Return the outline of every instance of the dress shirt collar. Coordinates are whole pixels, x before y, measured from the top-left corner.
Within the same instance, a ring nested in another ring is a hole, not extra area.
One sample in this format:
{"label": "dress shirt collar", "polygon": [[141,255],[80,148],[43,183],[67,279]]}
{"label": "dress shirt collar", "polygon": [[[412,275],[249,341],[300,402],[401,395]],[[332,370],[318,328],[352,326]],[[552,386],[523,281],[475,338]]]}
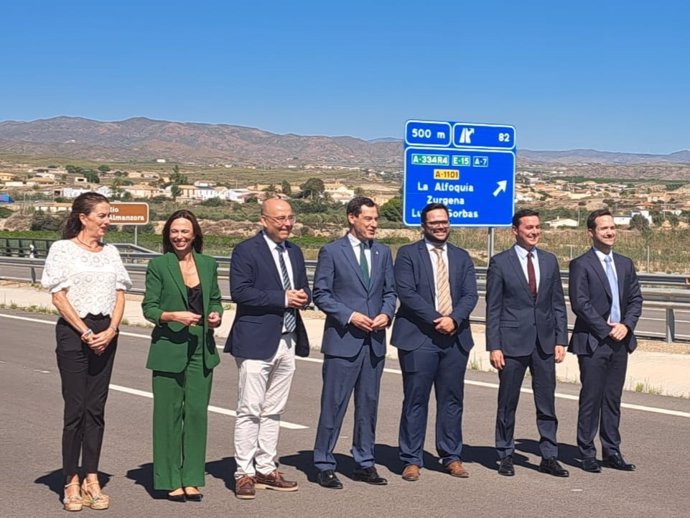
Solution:
{"label": "dress shirt collar", "polygon": [[527,261],[527,257],[530,252],[532,253],[533,259],[537,259],[537,248],[535,247],[530,250],[528,250],[524,248],[516,243],[514,247],[519,259]]}
{"label": "dress shirt collar", "polygon": [[362,241],[360,240],[356,237],[350,232],[348,232],[347,236],[352,247],[354,248],[358,248],[362,242],[366,244],[366,249],[371,249],[372,245],[373,242],[368,240],[366,241]]}
{"label": "dress shirt collar", "polygon": [[280,247],[281,251],[286,249],[285,244],[285,242],[279,243],[277,243],[270,238],[264,231],[262,231],[262,235],[264,238],[271,251],[274,251],[276,247]]}

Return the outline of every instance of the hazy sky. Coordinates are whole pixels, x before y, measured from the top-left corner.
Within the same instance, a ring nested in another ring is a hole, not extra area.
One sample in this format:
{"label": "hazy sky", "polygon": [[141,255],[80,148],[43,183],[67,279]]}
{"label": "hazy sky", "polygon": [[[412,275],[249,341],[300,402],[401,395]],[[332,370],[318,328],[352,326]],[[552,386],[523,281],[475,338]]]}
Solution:
{"label": "hazy sky", "polygon": [[518,148],[545,150],[588,148],[613,151],[666,153],[690,148],[690,4],[685,0],[645,2],[630,0],[581,0],[574,2],[547,0],[340,0],[218,0],[4,0],[0,17],[0,120],[31,120],[62,115],[80,116],[100,120],[120,120],[136,116],[167,120],[236,124],[282,133],[402,138],[406,119],[419,119],[510,124],[516,127]]}

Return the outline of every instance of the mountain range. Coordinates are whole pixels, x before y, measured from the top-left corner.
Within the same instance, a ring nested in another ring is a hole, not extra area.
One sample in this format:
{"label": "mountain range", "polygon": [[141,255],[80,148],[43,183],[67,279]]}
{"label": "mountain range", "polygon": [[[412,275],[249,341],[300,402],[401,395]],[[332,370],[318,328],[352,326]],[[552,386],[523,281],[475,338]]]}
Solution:
{"label": "mountain range", "polygon": [[[79,158],[105,162],[145,162],[159,159],[191,165],[257,165],[278,167],[291,165],[348,166],[403,169],[402,140],[391,138],[367,140],[346,136],[307,136],[292,134],[277,134],[254,128],[233,125],[162,121],[139,117],[121,121],[105,122],[76,117],[65,116],[26,122],[16,121],[0,121],[0,153],[9,153],[27,156],[42,156]],[[561,151],[537,151],[518,149],[518,167],[542,164],[624,166],[647,164],[690,164],[690,151],[686,150],[664,155],[607,152],[584,149]]]}

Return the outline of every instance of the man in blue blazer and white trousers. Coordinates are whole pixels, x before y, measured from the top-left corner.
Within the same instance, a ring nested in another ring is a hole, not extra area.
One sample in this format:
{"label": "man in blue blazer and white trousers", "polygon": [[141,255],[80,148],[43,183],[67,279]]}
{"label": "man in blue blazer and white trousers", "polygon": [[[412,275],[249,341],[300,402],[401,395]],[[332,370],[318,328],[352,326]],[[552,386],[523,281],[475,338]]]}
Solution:
{"label": "man in blue blazer and white trousers", "polygon": [[224,349],[234,356],[239,370],[237,416],[235,424],[234,442],[237,467],[235,475],[237,497],[241,499],[255,499],[255,489],[270,489],[278,491],[297,491],[297,482],[285,480],[277,468],[277,447],[281,416],[285,409],[295,368],[295,355],[308,356],[309,342],[299,310],[309,303],[311,297],[303,255],[299,247],[287,240],[295,222],[295,217],[290,205],[281,199],[269,199],[263,202],[260,219],[263,229],[259,234],[238,244],[232,252],[230,278],[231,296],[236,305],[235,318]]}
{"label": "man in blue blazer and white trousers", "polygon": [[500,462],[498,474],[511,477],[515,474],[513,465],[515,416],[525,372],[529,367],[537,416],[537,427],[540,435],[539,448],[542,458],[539,469],[554,476],[566,477],[570,474],[558,463],[557,420],[555,409],[555,392],[556,384],[555,365],[565,358],[567,338],[567,315],[558,262],[553,254],[537,248],[541,235],[539,212],[529,209],[521,209],[514,214],[511,229],[517,241],[514,246],[492,257],[487,272],[486,297],[486,347],[490,354],[491,365],[499,371],[498,407],[496,421],[496,448]]}
{"label": "man in blue blazer and white trousers", "polygon": [[402,478],[410,482],[418,480],[423,463],[423,452],[431,387],[435,388],[437,404],[436,427],[436,448],[441,462],[450,475],[466,479],[469,475],[462,463],[462,422],[465,372],[469,353],[474,344],[468,319],[478,300],[475,270],[471,258],[466,251],[447,242],[450,232],[449,212],[445,204],[431,203],[422,210],[421,217],[424,238],[420,241],[400,248],[395,261],[395,278],[400,305],[393,327],[391,342],[397,349],[403,380],[404,398],[399,433],[400,458],[404,465]]}
{"label": "man in blue blazer and white trousers", "polygon": [[354,390],[355,404],[355,426],[351,451],[356,465],[353,478],[375,485],[384,485],[388,482],[376,472],[374,454],[375,434],[380,384],[386,351],[386,329],[394,315],[396,299],[391,250],[374,240],[379,218],[377,205],[367,197],[356,197],[346,206],[349,231],[346,236],[323,247],[319,253],[314,282],[314,302],[326,315],[322,346],[324,355],[321,409],[314,449],[314,463],[319,472],[317,479],[321,486],[333,489],[342,489],[342,484],[335,474],[336,462],[333,454],[350,397]]}

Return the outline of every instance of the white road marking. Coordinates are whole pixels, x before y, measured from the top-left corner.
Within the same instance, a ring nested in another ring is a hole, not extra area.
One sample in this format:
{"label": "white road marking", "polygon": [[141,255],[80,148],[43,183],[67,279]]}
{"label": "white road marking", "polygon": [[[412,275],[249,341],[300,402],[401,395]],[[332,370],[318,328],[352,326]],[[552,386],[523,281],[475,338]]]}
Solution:
{"label": "white road marking", "polygon": [[[154,397],[151,392],[113,384],[108,387],[112,390],[128,394],[151,399]],[[8,315],[0,314],[0,317],[12,319],[51,325],[55,325],[55,321],[50,321],[12,315]],[[208,411],[215,413],[232,417],[236,417],[235,411],[209,404]],[[308,429],[308,426],[281,420],[279,427],[294,430],[301,430]],[[150,340],[150,335],[137,334],[135,333],[121,332],[119,335]],[[50,371],[42,371],[35,369],[38,372],[46,373]]]}
{"label": "white road marking", "polygon": [[[621,403],[622,408],[679,417],[690,418],[690,412],[686,412],[654,407],[625,403]],[[5,318],[45,324],[51,325],[55,325],[55,321],[50,321],[14,315],[8,315],[0,313],[0,317]],[[494,383],[481,382],[470,380],[465,380],[465,384],[470,385],[487,388],[498,389],[498,384]],[[209,406],[209,411],[235,417],[236,415],[233,411],[217,407]],[[132,391],[136,391],[138,395],[146,397],[153,397],[150,393],[118,386],[113,390],[119,390],[123,392]],[[577,401],[579,397],[575,395],[559,393],[557,392],[554,397],[567,400]],[[281,426],[290,429],[306,429],[307,427],[302,425],[281,421]],[[126,332],[120,332],[121,335],[135,338],[150,339],[150,335],[146,335]],[[296,358],[301,361],[316,363],[323,363],[323,360],[319,358],[301,358]],[[385,368],[383,372],[401,375],[401,371],[397,369]],[[521,392],[526,393],[533,393],[531,389],[522,387]],[[218,346],[217,349],[222,349],[222,346]],[[111,384],[111,388],[116,387]]]}

